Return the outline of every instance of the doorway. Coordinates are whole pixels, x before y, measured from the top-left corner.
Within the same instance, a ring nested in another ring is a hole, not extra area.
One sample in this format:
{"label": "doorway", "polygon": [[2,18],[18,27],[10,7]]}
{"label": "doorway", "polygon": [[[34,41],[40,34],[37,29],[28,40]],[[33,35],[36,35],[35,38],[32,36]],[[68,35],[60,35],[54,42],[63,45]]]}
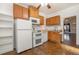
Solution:
{"label": "doorway", "polygon": [[71,16],[73,17],[68,17],[64,19],[64,38],[63,43],[71,46],[76,47],[76,16]]}

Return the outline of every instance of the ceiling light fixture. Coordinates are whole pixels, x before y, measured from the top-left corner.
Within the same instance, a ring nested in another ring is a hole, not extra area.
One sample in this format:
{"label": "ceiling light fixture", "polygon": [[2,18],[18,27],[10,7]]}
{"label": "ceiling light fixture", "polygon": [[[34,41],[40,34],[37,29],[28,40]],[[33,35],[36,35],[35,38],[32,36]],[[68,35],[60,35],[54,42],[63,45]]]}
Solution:
{"label": "ceiling light fixture", "polygon": [[51,8],[51,5],[48,3],[40,3],[37,8],[38,10],[42,5],[42,7],[45,6],[49,9]]}
{"label": "ceiling light fixture", "polygon": [[45,6],[49,3],[41,3],[40,2],[41,6]]}

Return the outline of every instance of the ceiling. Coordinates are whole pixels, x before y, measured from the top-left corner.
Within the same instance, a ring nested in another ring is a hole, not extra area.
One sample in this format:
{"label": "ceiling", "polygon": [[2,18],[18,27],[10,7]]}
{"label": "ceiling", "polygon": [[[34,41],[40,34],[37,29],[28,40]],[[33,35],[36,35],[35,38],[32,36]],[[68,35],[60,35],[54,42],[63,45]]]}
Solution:
{"label": "ceiling", "polygon": [[40,12],[42,12],[46,14],[50,14],[64,9],[68,8],[72,6],[77,5],[77,3],[51,3],[53,4],[49,4],[51,5],[51,9],[49,9],[45,6],[40,8]]}
{"label": "ceiling", "polygon": [[[49,3],[51,7],[52,8],[48,9],[47,6],[42,6],[39,8],[40,12],[46,14],[50,14],[64,9],[71,7],[75,5],[78,5],[79,3]],[[27,6],[31,5],[37,7],[39,6],[39,3],[24,3],[21,5]]]}

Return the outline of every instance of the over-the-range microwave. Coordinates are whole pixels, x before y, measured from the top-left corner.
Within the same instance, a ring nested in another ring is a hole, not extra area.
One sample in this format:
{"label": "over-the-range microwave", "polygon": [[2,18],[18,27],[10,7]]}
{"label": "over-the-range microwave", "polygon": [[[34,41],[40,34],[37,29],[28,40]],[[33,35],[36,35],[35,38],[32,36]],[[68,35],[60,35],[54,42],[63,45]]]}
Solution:
{"label": "over-the-range microwave", "polygon": [[30,19],[32,22],[32,24],[40,24],[40,19],[36,18],[30,17]]}

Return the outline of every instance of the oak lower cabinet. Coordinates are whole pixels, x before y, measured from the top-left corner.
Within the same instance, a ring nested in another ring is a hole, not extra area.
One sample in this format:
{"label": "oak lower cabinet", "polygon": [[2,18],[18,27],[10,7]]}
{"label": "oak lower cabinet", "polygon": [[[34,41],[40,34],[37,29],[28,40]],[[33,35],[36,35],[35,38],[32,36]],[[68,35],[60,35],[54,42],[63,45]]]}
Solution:
{"label": "oak lower cabinet", "polygon": [[61,35],[60,33],[59,35],[59,32],[48,31],[48,40],[54,42],[60,43],[62,38]]}
{"label": "oak lower cabinet", "polygon": [[47,18],[46,21],[46,25],[59,25],[60,23],[60,16],[55,16],[53,17]]}

